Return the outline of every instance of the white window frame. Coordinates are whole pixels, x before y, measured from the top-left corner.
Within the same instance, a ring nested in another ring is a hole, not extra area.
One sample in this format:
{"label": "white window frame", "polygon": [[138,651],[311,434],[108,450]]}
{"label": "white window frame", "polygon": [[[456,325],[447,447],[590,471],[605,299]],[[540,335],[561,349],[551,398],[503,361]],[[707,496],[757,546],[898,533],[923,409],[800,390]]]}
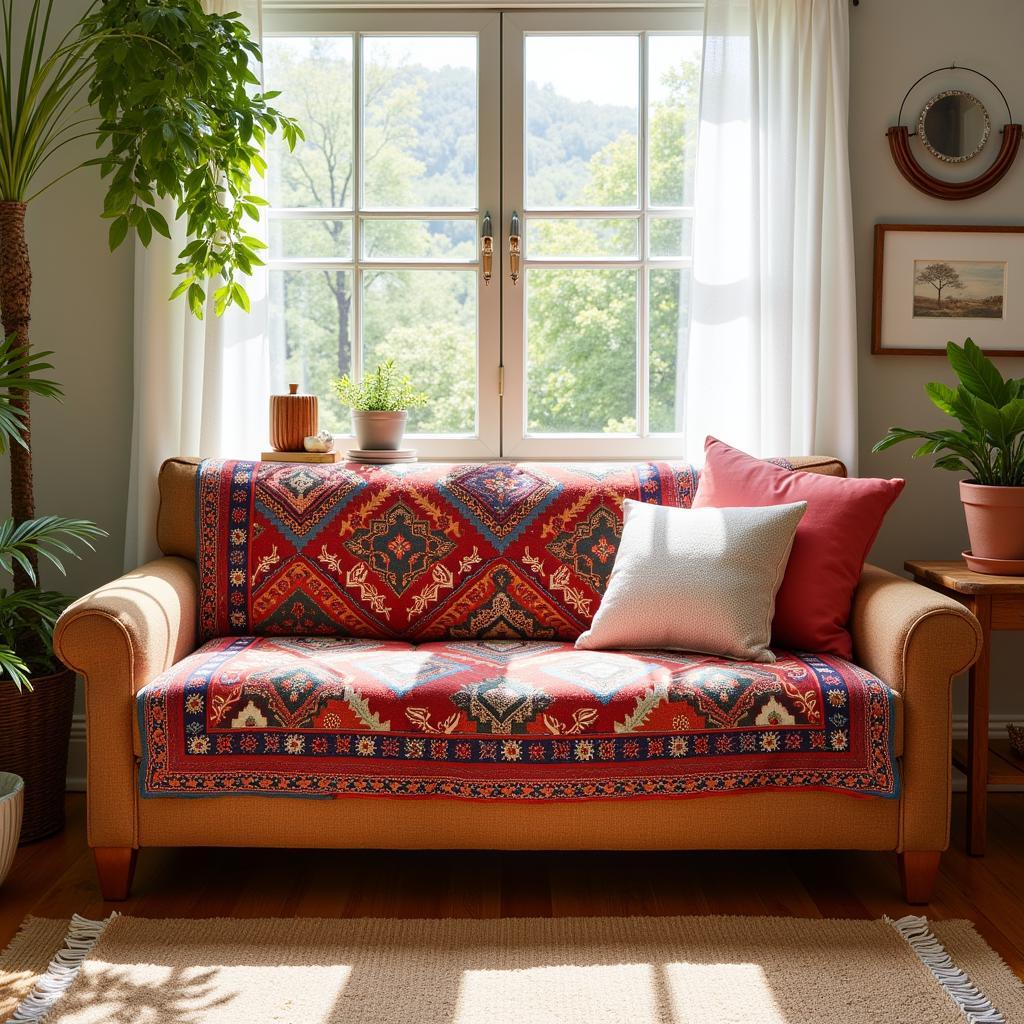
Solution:
{"label": "white window frame", "polygon": [[[457,270],[477,273],[477,421],[474,435],[407,435],[407,443],[428,459],[486,459],[500,457],[501,408],[497,399],[500,370],[500,284],[497,274],[487,286],[482,277],[478,247],[472,260],[452,261],[433,259],[363,259],[361,230],[367,221],[387,219],[431,219],[472,220],[479,239],[484,211],[490,211],[496,226],[500,217],[500,128],[498,114],[500,98],[500,19],[497,14],[472,11],[353,12],[269,9],[265,14],[264,36],[341,36],[353,38],[353,129],[355,186],[351,210],[269,208],[268,219],[320,219],[343,218],[352,222],[352,251],[350,259],[268,259],[268,270],[340,270],[352,274],[352,374],[358,378],[362,372],[362,321],[363,275],[366,270]],[[458,209],[366,207],[363,202],[362,115],[362,38],[364,36],[474,35],[478,42],[478,189],[476,206]],[[337,435],[340,449],[356,444],[352,434]]]}
{"label": "white window frame", "polygon": [[[599,460],[682,457],[683,433],[619,435],[599,434],[530,435],[527,431],[524,319],[526,272],[531,266],[629,268],[638,272],[637,424],[646,419],[647,363],[647,278],[649,269],[680,269],[690,266],[690,259],[649,259],[647,227],[649,217],[692,215],[692,207],[650,208],[647,183],[647,42],[649,34],[701,34],[703,27],[702,3],[565,0],[557,11],[537,10],[532,0],[508,0],[504,4],[442,1],[431,3],[384,0],[354,6],[344,0],[266,0],[264,11],[264,35],[353,36],[353,113],[356,183],[352,210],[271,210],[270,217],[343,217],[352,221],[352,259],[269,260],[269,270],[341,269],[352,273],[353,314],[352,331],[353,373],[361,373],[362,341],[360,315],[363,269],[475,269],[478,278],[477,429],[475,436],[409,435],[410,443],[428,460],[509,458]],[[366,35],[478,35],[478,199],[476,207],[463,210],[369,210],[362,207],[361,104],[361,35]],[[639,207],[543,210],[525,208],[523,36],[527,34],[637,34],[641,43],[640,78]],[[362,223],[377,218],[476,220],[478,238],[486,210],[492,214],[495,254],[493,279],[484,285],[479,257],[458,264],[435,260],[362,260]],[[534,259],[524,250],[519,284],[512,286],[508,250],[509,223],[513,209],[520,213],[525,242],[528,218],[626,218],[638,221],[638,246],[636,259]],[[353,436],[339,434],[339,447],[353,446]],[[502,90],[503,83],[519,82]]]}
{"label": "white window frame", "polygon": [[[609,218],[637,220],[638,246],[635,258],[533,258],[525,246],[519,284],[513,288],[507,274],[507,245],[504,254],[503,362],[504,376],[503,456],[515,459],[614,459],[682,457],[683,433],[660,434],[642,433],[647,413],[648,367],[647,317],[647,282],[649,269],[688,269],[691,259],[650,259],[648,251],[648,220],[662,216],[692,216],[693,207],[650,207],[648,191],[647,144],[648,124],[647,53],[650,34],[699,34],[704,29],[699,11],[581,11],[526,11],[503,16],[503,82],[521,84],[516,88],[505,88],[503,95],[503,208],[506,233],[512,210],[519,211],[524,236],[531,217],[571,219]],[[638,206],[627,207],[552,209],[527,207],[525,191],[524,41],[527,35],[624,35],[638,35],[640,43],[639,82]],[[527,429],[527,396],[525,311],[530,268],[579,268],[632,269],[638,274],[637,323],[636,406],[638,433],[629,435],[585,434],[531,435]]]}

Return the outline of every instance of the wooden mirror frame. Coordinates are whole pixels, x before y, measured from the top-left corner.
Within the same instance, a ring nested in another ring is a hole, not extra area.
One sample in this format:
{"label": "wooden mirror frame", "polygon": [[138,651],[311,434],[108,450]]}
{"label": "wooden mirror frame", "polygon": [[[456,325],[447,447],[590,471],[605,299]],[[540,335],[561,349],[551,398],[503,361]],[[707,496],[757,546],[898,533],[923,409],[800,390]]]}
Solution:
{"label": "wooden mirror frame", "polygon": [[887,134],[891,154],[896,165],[907,181],[920,191],[935,198],[947,200],[960,200],[974,197],[990,189],[1003,178],[1015,161],[1021,140],[1022,128],[1020,124],[1008,123],[1002,130],[1002,140],[999,152],[994,162],[980,176],[964,181],[946,181],[936,177],[922,168],[910,148],[910,131],[906,126],[898,125],[888,129]]}
{"label": "wooden mirror frame", "polygon": [[961,200],[971,198],[988,191],[1004,177],[1015,161],[1021,143],[1022,125],[1012,122],[1012,116],[1005,96],[993,80],[972,68],[958,67],[954,64],[927,72],[914,82],[907,91],[900,106],[898,122],[902,122],[903,109],[907,99],[915,87],[926,78],[942,71],[961,71],[977,75],[991,84],[999,94],[1007,110],[1007,123],[1003,126],[1001,145],[995,160],[986,170],[973,179],[962,181],[947,181],[932,174],[921,166],[910,147],[911,130],[901,123],[889,128],[887,134],[891,155],[897,167],[906,180],[925,195],[944,200]]}

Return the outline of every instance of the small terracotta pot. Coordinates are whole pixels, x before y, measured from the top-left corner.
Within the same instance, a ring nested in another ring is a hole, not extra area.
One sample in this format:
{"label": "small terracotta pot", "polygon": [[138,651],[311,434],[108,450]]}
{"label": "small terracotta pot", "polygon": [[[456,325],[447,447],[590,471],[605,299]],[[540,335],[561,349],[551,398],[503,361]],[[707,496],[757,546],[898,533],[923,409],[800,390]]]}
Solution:
{"label": "small terracotta pot", "polygon": [[1024,560],[1024,487],[982,485],[965,481],[960,481],[960,495],[964,508],[972,554],[978,557],[1008,560]]}
{"label": "small terracotta pot", "polygon": [[390,412],[378,411],[354,411],[352,415],[354,431],[359,449],[367,450],[398,450],[401,446],[407,419],[407,410]]}
{"label": "small terracotta pot", "polygon": [[298,395],[298,384],[289,384],[289,394],[270,396],[270,443],[275,451],[296,452],[304,451],[304,438],[318,433],[318,400],[315,395]]}

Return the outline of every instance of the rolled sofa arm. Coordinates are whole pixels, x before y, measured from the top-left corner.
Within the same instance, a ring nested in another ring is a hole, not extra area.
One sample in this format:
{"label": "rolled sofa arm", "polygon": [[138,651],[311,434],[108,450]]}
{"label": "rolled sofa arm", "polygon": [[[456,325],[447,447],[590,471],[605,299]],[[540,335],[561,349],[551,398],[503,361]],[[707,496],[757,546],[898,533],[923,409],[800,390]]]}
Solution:
{"label": "rolled sofa arm", "polygon": [[866,564],[854,600],[850,623],[855,661],[901,694],[903,702],[903,737],[900,851],[939,851],[948,845],[951,772],[951,679],[972,665],[981,651],[982,633],[977,619],[960,603],[914,582]]}
{"label": "rolled sofa arm", "polygon": [[197,642],[197,570],[193,561],[164,556],[73,602],[58,620],[54,636],[54,650],[60,660],[83,675],[86,683],[89,841],[92,846],[127,847],[137,845],[133,736],[134,696],[151,679],[194,650]]}

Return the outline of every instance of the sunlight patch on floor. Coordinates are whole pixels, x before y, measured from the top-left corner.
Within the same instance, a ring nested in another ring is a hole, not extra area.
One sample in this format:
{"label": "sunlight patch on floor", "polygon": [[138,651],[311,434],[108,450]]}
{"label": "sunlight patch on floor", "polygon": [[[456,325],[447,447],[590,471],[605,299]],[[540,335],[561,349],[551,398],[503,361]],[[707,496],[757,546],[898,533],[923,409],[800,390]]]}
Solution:
{"label": "sunlight patch on floor", "polygon": [[670,1005],[675,1013],[670,1019],[675,1024],[706,1024],[709,1020],[719,1024],[750,1024],[794,1024],[778,1005],[761,965],[746,963],[718,963],[714,964],[670,963],[661,967]]}
{"label": "sunlight patch on floor", "polygon": [[[651,964],[576,965],[560,964],[508,970],[470,970],[463,973],[452,1024],[478,1024],[486,1019],[490,1024],[563,1024],[568,1019],[603,1024],[620,1021],[635,1024],[653,1024],[664,1019],[658,1015],[659,1000],[656,971]],[[570,1008],[572,1016],[567,1019],[566,1012]]]}
{"label": "sunlight patch on floor", "polygon": [[[198,965],[176,970],[165,964],[114,964],[98,960],[87,962],[75,985],[60,1003],[59,1024],[107,1024],[114,1021],[130,1021],[134,1024],[195,1024],[200,1021],[251,1022],[273,1019],[322,1024],[332,1021],[353,969],[348,965],[266,964],[254,972],[252,963],[211,966]],[[271,1019],[267,1015],[271,1010],[278,1015]]]}
{"label": "sunlight patch on floor", "polygon": [[485,1019],[491,1024],[563,1024],[568,1019],[600,1024],[694,1024],[746,1022],[761,1024],[788,1024],[786,1016],[776,1003],[761,967],[754,964],[708,964],[676,963],[664,965],[641,964],[553,965],[521,969],[464,971],[452,1024],[477,1024]]}

